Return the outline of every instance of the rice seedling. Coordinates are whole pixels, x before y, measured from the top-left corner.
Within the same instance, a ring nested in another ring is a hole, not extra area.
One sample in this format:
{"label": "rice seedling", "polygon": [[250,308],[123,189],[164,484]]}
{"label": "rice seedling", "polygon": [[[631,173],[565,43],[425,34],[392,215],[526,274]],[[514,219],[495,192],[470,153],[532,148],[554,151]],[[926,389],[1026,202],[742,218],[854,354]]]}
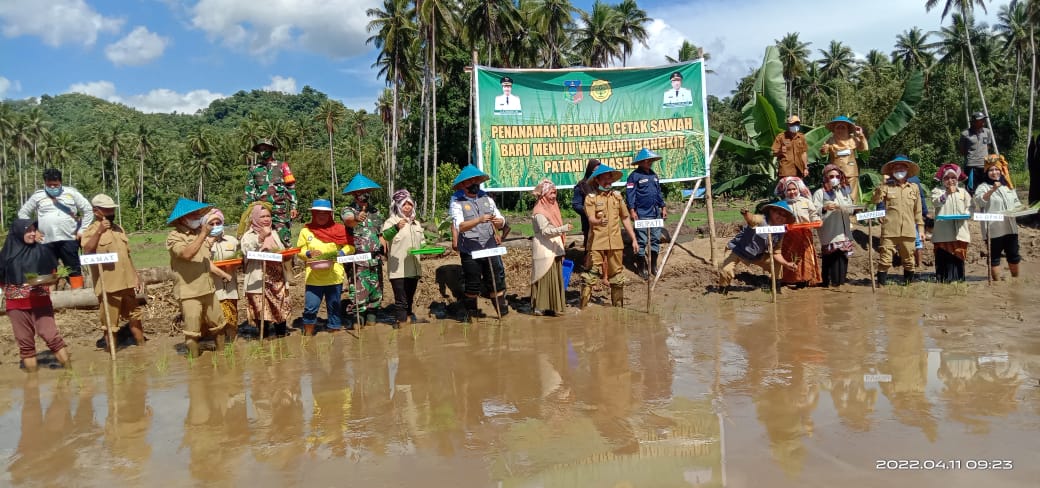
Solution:
{"label": "rice seedling", "polygon": [[155,366],[156,370],[159,374],[164,376],[167,374],[169,367],[169,356],[168,352],[165,348],[161,348],[159,355],[155,358]]}
{"label": "rice seedling", "polygon": [[411,331],[413,339],[413,341],[417,341],[419,337],[422,333],[422,328],[419,327],[415,324],[411,324]]}

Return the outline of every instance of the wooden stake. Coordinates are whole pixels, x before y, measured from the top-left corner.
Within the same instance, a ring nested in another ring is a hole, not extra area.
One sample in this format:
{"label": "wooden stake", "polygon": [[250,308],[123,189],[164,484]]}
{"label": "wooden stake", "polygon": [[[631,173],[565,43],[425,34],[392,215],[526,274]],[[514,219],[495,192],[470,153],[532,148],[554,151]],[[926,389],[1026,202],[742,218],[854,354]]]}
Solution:
{"label": "wooden stake", "polygon": [[261,293],[261,315],[260,338],[262,343],[266,336],[264,335],[266,323],[266,273],[266,261],[261,261],[262,270]]}
{"label": "wooden stake", "polygon": [[[493,306],[496,312],[497,318],[500,322],[501,318],[501,311],[499,307],[499,302],[498,298],[497,289],[496,279],[497,277],[494,268],[492,258],[490,255],[487,259],[491,276],[491,281],[493,289],[493,293],[492,298]],[[504,268],[504,262],[503,265]]]}
{"label": "wooden stake", "polygon": [[986,265],[986,271],[988,278],[988,283],[991,287],[993,283],[993,273],[992,268],[990,265],[992,262],[992,249],[990,227],[991,223],[987,221],[985,224],[985,229],[987,236],[987,258],[986,258],[989,262],[985,263]]}
{"label": "wooden stake", "polygon": [[357,261],[351,263],[352,264],[354,287],[353,299],[354,305],[356,323],[359,331],[364,328],[364,324],[360,320],[360,315],[358,303],[359,280],[357,266]]}
{"label": "wooden stake", "polygon": [[[715,248],[716,234],[715,221],[713,209],[712,182],[710,171],[705,180],[705,195],[709,232],[710,254],[710,258],[713,268],[717,269],[718,265]],[[716,149],[721,139],[721,135],[716,144]]]}
{"label": "wooden stake", "polygon": [[[98,265],[98,285],[102,291],[102,307],[108,343],[108,347],[110,354],[111,360],[115,362],[116,356],[116,347],[114,335],[112,330],[109,310],[107,300],[107,293],[105,290],[103,280],[103,273],[101,267],[103,265]],[[113,362],[113,369],[115,367]]]}
{"label": "wooden stake", "polygon": [[768,250],[770,257],[770,266],[771,288],[771,303],[775,303],[777,290],[776,284],[775,261],[772,234],[765,234],[768,242]]}
{"label": "wooden stake", "polygon": [[868,219],[868,241],[867,245],[868,251],[868,264],[872,289],[872,292],[876,292],[877,286],[875,268],[873,258],[873,236],[872,238],[873,219]]}

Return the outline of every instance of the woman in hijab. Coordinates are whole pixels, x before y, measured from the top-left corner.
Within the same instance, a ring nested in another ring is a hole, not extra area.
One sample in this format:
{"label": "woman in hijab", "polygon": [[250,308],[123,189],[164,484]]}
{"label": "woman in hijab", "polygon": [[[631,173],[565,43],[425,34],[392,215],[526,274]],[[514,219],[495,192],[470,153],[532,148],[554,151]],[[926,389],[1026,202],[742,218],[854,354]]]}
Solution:
{"label": "woman in hijab", "polygon": [[587,195],[592,192],[592,187],[589,180],[593,172],[600,164],[599,159],[589,159],[586,168],[583,178],[573,188],[572,209],[579,214],[583,239],[583,247],[587,248],[587,242],[589,230],[589,222],[584,207],[584,200]]}
{"label": "woman in hijab", "polygon": [[853,254],[854,243],[852,239],[850,216],[854,209],[854,203],[851,198],[851,189],[843,172],[835,164],[829,164],[823,169],[824,185],[813,194],[813,204],[822,214],[822,227],[818,230],[822,251],[822,283],[824,287],[832,286],[837,287],[844,285],[846,281],[849,257]]}
{"label": "woman in hijab", "polygon": [[[936,281],[941,283],[965,281],[965,261],[970,240],[970,232],[966,217],[970,213],[972,197],[965,189],[960,187],[959,182],[966,180],[967,176],[957,164],[944,164],[939,169],[934,178],[942,184],[932,190],[932,199],[937,217],[932,236],[935,256]],[[966,216],[963,219],[941,220],[941,216]]]}
{"label": "woman in hijab", "polygon": [[48,285],[30,285],[33,275],[40,276],[55,273],[57,266],[57,259],[49,249],[42,245],[43,235],[39,233],[33,221],[26,219],[15,219],[0,252],[0,283],[3,287],[7,314],[11,322],[21,358],[26,372],[34,372],[37,368],[35,336],[39,335],[63,366],[69,366],[69,353],[55,322]]}
{"label": "woman in hijab", "polygon": [[[800,287],[818,285],[821,280],[813,238],[812,230],[808,228],[795,230],[789,227],[782,242],[781,251],[784,256],[795,263],[795,270],[784,269],[782,280],[784,284]],[[781,178],[776,188],[776,195],[787,202],[795,216],[795,223],[807,223],[821,220],[816,207],[813,203],[810,192],[800,178],[796,177]]]}
{"label": "woman in hijab", "polygon": [[425,238],[422,226],[415,215],[415,203],[407,189],[400,189],[393,194],[389,218],[382,225],[382,237],[389,245],[388,260],[388,275],[394,294],[396,313],[395,319],[398,325],[407,320],[414,324],[420,321],[413,312],[414,297],[422,273],[419,255],[409,254],[410,250],[422,248]]}
{"label": "woman in hijab", "polygon": [[537,199],[533,212],[533,224],[534,236],[532,244],[533,271],[531,285],[531,304],[536,314],[555,315],[562,314],[565,306],[562,261],[564,253],[564,237],[572,228],[571,224],[564,224],[558,204],[556,187],[549,179],[543,179],[532,192]]}
{"label": "woman in hijab", "polygon": [[[291,312],[291,301],[288,293],[287,278],[289,274],[284,263],[280,263],[246,259],[244,285],[247,302],[248,317],[258,328],[262,320],[274,322],[274,335],[283,336],[287,334],[286,320]],[[240,244],[244,255],[254,251],[267,252],[278,252],[285,249],[285,245],[281,242],[279,235],[272,227],[272,216],[270,204],[265,202],[254,202],[246,209],[239,227],[239,232],[244,232],[240,238]],[[266,283],[262,278],[266,270]]]}
{"label": "woman in hijab", "polygon": [[825,125],[832,135],[821,147],[821,155],[827,156],[829,163],[837,166],[846,176],[850,185],[852,199],[857,202],[860,194],[859,181],[859,169],[857,161],[857,152],[869,150],[868,140],[862,128],[845,116],[837,116]]}
{"label": "woman in hijab", "polygon": [[[976,188],[974,195],[976,209],[988,213],[1000,213],[1017,210],[1022,205],[1011,181],[1006,161],[999,155],[989,155],[984,162],[985,177]],[[1018,277],[1021,258],[1019,251],[1018,225],[1014,217],[1008,217],[1000,222],[987,222],[983,227],[983,239],[990,238],[990,254],[991,275],[994,280],[1000,280],[1000,262],[1002,254],[1007,260],[1011,277]]]}
{"label": "woman in hijab", "polygon": [[305,299],[302,320],[305,335],[312,336],[316,327],[318,311],[323,300],[326,304],[327,320],[328,333],[337,333],[342,331],[341,304],[343,283],[345,276],[343,265],[328,256],[353,254],[353,239],[349,236],[345,227],[334,220],[331,201],[324,199],[316,199],[310,208],[311,220],[300,232],[297,242],[301,255],[308,263],[305,276]]}

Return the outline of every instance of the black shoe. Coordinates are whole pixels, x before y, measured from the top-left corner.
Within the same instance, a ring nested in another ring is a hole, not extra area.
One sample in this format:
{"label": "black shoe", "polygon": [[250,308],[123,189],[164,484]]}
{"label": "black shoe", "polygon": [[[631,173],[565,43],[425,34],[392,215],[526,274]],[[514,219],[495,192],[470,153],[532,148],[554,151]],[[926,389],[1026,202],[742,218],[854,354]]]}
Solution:
{"label": "black shoe", "polygon": [[876,277],[877,285],[880,286],[885,286],[887,283],[887,272],[878,272],[876,273]]}
{"label": "black shoe", "polygon": [[501,316],[505,316],[509,313],[509,309],[508,302],[504,297],[497,297],[497,305]]}
{"label": "black shoe", "polygon": [[635,269],[638,275],[644,280],[649,279],[649,273],[646,267],[645,257],[636,255],[634,259],[635,259]]}
{"label": "black shoe", "polygon": [[651,252],[650,275],[655,276],[659,273],[658,265],[658,260],[659,252]]}
{"label": "black shoe", "polygon": [[914,272],[912,271],[904,271],[903,276],[904,285],[909,285],[913,282],[914,278]]}

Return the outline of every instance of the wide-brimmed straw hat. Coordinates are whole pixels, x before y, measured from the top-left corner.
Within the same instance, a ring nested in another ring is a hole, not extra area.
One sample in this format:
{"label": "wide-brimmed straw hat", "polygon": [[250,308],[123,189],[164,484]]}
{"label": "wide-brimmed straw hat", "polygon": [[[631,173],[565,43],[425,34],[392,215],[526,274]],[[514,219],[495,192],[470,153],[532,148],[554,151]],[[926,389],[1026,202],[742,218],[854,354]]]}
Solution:
{"label": "wide-brimmed straw hat", "polygon": [[635,154],[633,158],[632,164],[637,165],[641,162],[645,161],[654,162],[658,161],[662,159],[662,157],[656,153],[646,148],[643,148]]}
{"label": "wide-brimmed straw hat", "polygon": [[489,180],[490,178],[487,174],[483,172],[474,165],[471,164],[464,167],[458,176],[454,180],[452,184],[453,189],[458,190],[466,182],[473,179],[479,179],[478,183],[482,183]]}
{"label": "wide-brimmed straw hat", "polygon": [[180,197],[176,203],[167,221],[167,225],[173,224],[176,220],[200,210],[211,208],[211,204],[196,201],[182,197]]}
{"label": "wide-brimmed straw hat", "polygon": [[882,166],[881,171],[882,175],[892,175],[892,166],[896,164],[905,164],[908,168],[908,178],[919,174],[919,166],[904,155],[897,155],[896,157]]}

